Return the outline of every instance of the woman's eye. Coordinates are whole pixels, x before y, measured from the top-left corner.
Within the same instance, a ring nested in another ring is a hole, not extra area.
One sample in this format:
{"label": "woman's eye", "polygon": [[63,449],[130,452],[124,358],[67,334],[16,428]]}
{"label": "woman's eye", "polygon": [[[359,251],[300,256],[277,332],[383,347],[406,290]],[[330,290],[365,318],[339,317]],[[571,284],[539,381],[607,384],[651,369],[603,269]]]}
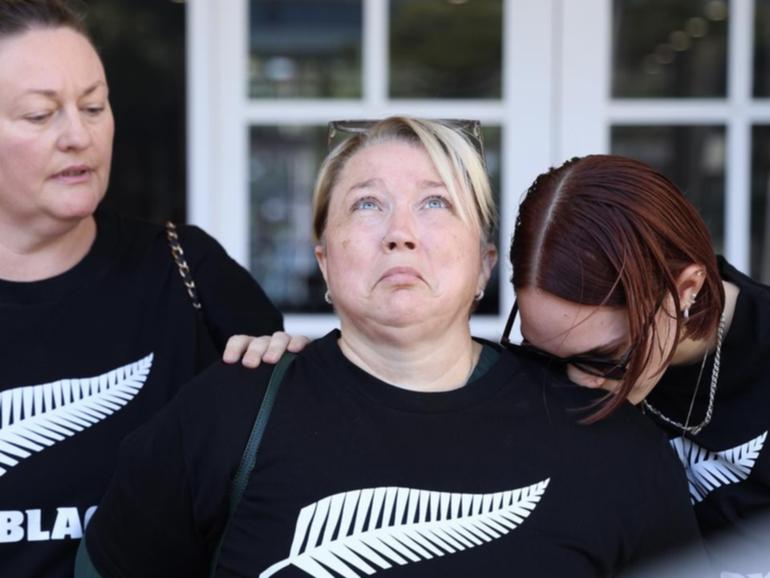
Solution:
{"label": "woman's eye", "polygon": [[105,108],[104,106],[98,105],[95,105],[91,106],[87,106],[83,109],[88,115],[93,116],[97,116],[103,112]]}
{"label": "woman's eye", "polygon": [[377,200],[371,197],[366,197],[360,199],[355,202],[352,208],[354,210],[376,210],[379,208],[379,204]]}
{"label": "woman's eye", "polygon": [[45,122],[45,121],[49,119],[52,113],[48,112],[40,112],[42,113],[37,113],[26,115],[24,119],[34,124],[41,124]]}
{"label": "woman's eye", "polygon": [[424,205],[425,208],[432,209],[450,208],[451,206],[449,202],[445,197],[439,196],[431,196],[425,200]]}

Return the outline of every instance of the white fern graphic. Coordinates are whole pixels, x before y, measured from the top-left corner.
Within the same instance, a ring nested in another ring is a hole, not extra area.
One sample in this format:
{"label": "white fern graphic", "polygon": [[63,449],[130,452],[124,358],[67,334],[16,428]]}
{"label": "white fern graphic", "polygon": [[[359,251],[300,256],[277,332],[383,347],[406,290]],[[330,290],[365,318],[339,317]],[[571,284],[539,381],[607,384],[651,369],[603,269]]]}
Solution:
{"label": "white fern graphic", "polygon": [[384,487],[351,491],[330,496],[303,508],[299,513],[289,557],[271,566],[260,574],[260,578],[267,578],[291,564],[316,578],[335,578],[327,568],[346,578],[354,578],[389,568],[395,563],[400,565],[420,561],[474,547],[501,537],[520,525],[535,508],[548,486],[550,478],[524,488],[490,494],[466,494],[431,491],[397,487]]}
{"label": "white fern graphic", "polygon": [[719,452],[711,452],[699,446],[691,440],[680,437],[670,441],[686,471],[692,504],[696,504],[704,499],[709,493],[722,486],[743,481],[749,476],[766,439],[768,431],[759,436],[739,446]]}
{"label": "white fern graphic", "polygon": [[136,396],[143,386],[150,372],[153,360],[152,353],[142,359],[95,377],[78,379],[65,379],[45,384],[19,387],[0,392],[0,477],[22,460],[94,425],[124,406]]}

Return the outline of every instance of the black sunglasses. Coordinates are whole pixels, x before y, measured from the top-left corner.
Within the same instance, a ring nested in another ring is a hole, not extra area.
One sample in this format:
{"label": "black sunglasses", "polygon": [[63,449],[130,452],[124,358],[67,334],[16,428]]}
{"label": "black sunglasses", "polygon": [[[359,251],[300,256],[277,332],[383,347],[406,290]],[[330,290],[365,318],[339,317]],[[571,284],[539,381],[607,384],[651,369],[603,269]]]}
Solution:
{"label": "black sunglasses", "polygon": [[614,380],[620,380],[625,376],[626,370],[636,346],[631,346],[627,352],[617,359],[599,356],[583,355],[577,355],[565,357],[560,357],[535,347],[525,341],[520,344],[510,342],[510,335],[518,310],[517,300],[515,300],[510,313],[500,342],[506,348],[516,353],[523,354],[560,365],[572,365],[584,372],[594,376]]}

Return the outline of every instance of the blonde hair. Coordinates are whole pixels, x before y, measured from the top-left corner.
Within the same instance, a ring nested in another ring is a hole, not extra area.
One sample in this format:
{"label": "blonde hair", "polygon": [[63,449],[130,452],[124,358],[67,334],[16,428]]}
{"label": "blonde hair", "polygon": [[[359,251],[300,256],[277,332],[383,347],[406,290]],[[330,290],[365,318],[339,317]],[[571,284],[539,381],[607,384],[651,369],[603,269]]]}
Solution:
{"label": "blonde hair", "polygon": [[490,182],[481,156],[466,134],[446,122],[398,116],[378,121],[364,132],[357,133],[341,143],[329,153],[320,168],[314,191],[313,204],[313,229],[316,241],[320,242],[325,230],[332,191],[346,163],[358,152],[368,146],[393,141],[403,142],[423,147],[431,159],[448,192],[450,199],[463,222],[477,229],[484,240],[489,240],[496,226],[497,214],[492,195]]}

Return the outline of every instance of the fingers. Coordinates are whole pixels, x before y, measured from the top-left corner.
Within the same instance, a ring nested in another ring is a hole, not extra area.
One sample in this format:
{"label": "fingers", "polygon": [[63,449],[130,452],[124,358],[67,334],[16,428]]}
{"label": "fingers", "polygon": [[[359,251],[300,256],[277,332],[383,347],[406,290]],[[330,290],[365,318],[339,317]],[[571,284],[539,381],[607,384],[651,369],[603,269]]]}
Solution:
{"label": "fingers", "polygon": [[304,349],[311,341],[308,337],[302,336],[291,336],[287,349],[293,353],[298,353]]}
{"label": "fingers", "polygon": [[227,363],[234,363],[240,360],[242,356],[247,350],[252,339],[258,339],[245,335],[235,335],[230,337],[226,345],[223,355],[223,361]]}
{"label": "fingers", "polygon": [[[278,362],[283,354],[287,349],[292,338],[292,336],[282,331],[277,331],[269,339],[267,346],[264,351],[257,350],[258,353],[261,353],[260,357],[261,361],[273,364]],[[249,367],[257,367],[253,366],[249,365]]]}
{"label": "fingers", "polygon": [[222,359],[227,363],[235,363],[240,361],[245,367],[256,368],[263,362],[274,364],[279,361],[284,352],[289,351],[297,353],[303,350],[310,341],[306,336],[292,336],[280,330],[271,336],[264,336],[256,337],[244,335],[234,335],[228,341]]}

